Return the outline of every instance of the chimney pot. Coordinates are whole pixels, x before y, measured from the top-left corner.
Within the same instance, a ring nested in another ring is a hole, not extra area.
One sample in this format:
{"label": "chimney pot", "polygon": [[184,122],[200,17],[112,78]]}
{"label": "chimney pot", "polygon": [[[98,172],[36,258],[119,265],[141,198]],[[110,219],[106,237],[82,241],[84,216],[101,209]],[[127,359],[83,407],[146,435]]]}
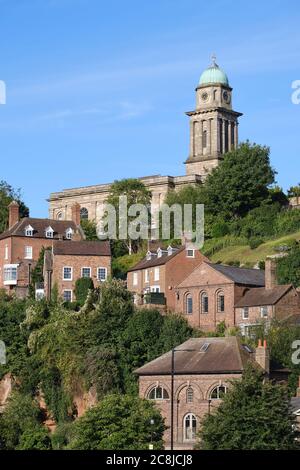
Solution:
{"label": "chimney pot", "polygon": [[258,347],[261,347],[262,345],[262,341],[260,338],[258,342]]}
{"label": "chimney pot", "polygon": [[267,349],[267,342],[265,338],[263,345],[264,345],[264,349]]}

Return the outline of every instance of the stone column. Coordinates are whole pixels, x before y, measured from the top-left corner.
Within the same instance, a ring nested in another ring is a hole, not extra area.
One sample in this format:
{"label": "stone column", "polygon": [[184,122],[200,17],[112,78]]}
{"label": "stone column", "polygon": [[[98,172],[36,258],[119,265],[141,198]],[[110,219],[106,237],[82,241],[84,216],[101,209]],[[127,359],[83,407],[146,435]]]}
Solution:
{"label": "stone column", "polygon": [[191,120],[190,123],[190,156],[193,157],[194,157],[195,153],[194,141],[195,137],[194,134],[194,121]]}
{"label": "stone column", "polygon": [[199,144],[198,153],[199,155],[203,155],[203,120],[202,120],[200,121],[199,122]]}
{"label": "stone column", "polygon": [[225,151],[225,132],[226,120],[224,119],[222,119],[222,152],[224,155]]}
{"label": "stone column", "polygon": [[238,144],[238,121],[236,121],[235,126],[235,130],[234,128],[235,134],[234,138],[235,144],[235,148],[237,148]]}
{"label": "stone column", "polygon": [[232,150],[234,146],[234,142],[232,138],[233,121],[229,121],[228,126],[228,137],[229,147],[229,151],[231,151]]}
{"label": "stone column", "polygon": [[207,154],[210,155],[211,155],[211,127],[212,129],[211,121],[212,121],[210,117],[207,121]]}

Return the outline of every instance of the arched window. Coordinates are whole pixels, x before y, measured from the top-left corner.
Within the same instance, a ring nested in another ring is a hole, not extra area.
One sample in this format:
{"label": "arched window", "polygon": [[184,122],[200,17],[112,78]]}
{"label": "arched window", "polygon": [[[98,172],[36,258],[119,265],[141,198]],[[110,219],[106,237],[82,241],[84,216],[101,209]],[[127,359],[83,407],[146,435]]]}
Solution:
{"label": "arched window", "polygon": [[184,421],[184,440],[188,441],[195,440],[196,436],[197,428],[197,420],[195,415],[191,413],[190,413],[185,416]]}
{"label": "arched window", "polygon": [[188,387],[186,393],[186,402],[188,403],[192,403],[194,399],[194,392],[192,387]]}
{"label": "arched window", "polygon": [[216,387],[211,391],[210,398],[214,400],[222,399],[226,393],[227,392],[227,388],[225,386],[221,385]]}
{"label": "arched window", "polygon": [[63,211],[62,213],[61,211],[57,213],[56,219],[59,220],[63,220]]}
{"label": "arched window", "polygon": [[208,296],[206,292],[203,292],[201,295],[201,300],[200,298],[201,306],[201,313],[204,314],[208,313],[208,306],[209,308],[208,300]]}
{"label": "arched window", "polygon": [[80,218],[81,220],[86,219],[88,219],[89,214],[87,209],[84,207],[80,209]]}
{"label": "arched window", "polygon": [[152,389],[149,394],[148,397],[150,400],[164,400],[169,399],[169,395],[166,389],[160,386],[159,386]]}
{"label": "arched window", "polygon": [[225,300],[224,293],[223,291],[219,291],[217,294],[217,312],[222,313],[225,311]]}
{"label": "arched window", "polygon": [[193,299],[191,294],[187,294],[186,297],[186,314],[192,314],[193,312]]}

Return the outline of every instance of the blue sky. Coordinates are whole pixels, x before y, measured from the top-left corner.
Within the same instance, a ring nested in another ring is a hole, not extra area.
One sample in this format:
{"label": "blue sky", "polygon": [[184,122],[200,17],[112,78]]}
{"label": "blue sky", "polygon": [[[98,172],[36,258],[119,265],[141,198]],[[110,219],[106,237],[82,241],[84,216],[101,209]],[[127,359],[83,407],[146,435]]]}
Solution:
{"label": "blue sky", "polygon": [[235,110],[245,113],[240,120],[240,138],[271,146],[271,163],[278,171],[277,182],[286,189],[300,180],[299,164],[300,152],[300,105],[291,104],[292,82],[300,78],[300,10],[299,1],[243,1],[217,0],[205,2],[191,0],[113,1],[91,0],[0,0],[0,79],[5,81],[7,88],[7,104],[0,107],[0,178],[21,189],[33,216],[46,216],[48,193],[67,188],[109,182],[116,179],[157,174],[181,175],[185,171],[183,163],[188,154],[189,124],[184,112],[194,109],[195,99],[194,90],[203,69],[209,65],[211,53],[215,52],[220,66],[225,70],[234,89],[233,105]]}

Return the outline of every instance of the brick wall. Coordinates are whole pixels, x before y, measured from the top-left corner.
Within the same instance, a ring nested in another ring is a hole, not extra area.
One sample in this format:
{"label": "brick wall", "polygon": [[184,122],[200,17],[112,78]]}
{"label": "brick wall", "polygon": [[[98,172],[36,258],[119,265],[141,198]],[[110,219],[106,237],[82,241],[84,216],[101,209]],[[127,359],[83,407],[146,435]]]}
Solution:
{"label": "brick wall", "polygon": [[[184,434],[184,419],[187,414],[191,413],[195,415],[197,420],[197,431],[198,433],[203,418],[206,413],[210,412],[221,403],[221,400],[212,400],[210,406],[208,401],[212,391],[216,386],[223,385],[228,386],[231,379],[240,379],[241,374],[211,374],[207,375],[185,375],[175,376],[174,381],[174,438],[175,448],[193,448],[195,441],[186,441]],[[155,401],[156,405],[165,419],[165,423],[168,428],[165,432],[164,437],[165,444],[167,448],[170,444],[171,404],[171,376],[141,376],[139,379],[139,394],[141,398],[147,398],[151,389],[157,386],[163,386],[167,391],[169,396],[169,400],[159,400]],[[193,402],[188,404],[186,394],[188,387],[192,388],[194,393]]]}

